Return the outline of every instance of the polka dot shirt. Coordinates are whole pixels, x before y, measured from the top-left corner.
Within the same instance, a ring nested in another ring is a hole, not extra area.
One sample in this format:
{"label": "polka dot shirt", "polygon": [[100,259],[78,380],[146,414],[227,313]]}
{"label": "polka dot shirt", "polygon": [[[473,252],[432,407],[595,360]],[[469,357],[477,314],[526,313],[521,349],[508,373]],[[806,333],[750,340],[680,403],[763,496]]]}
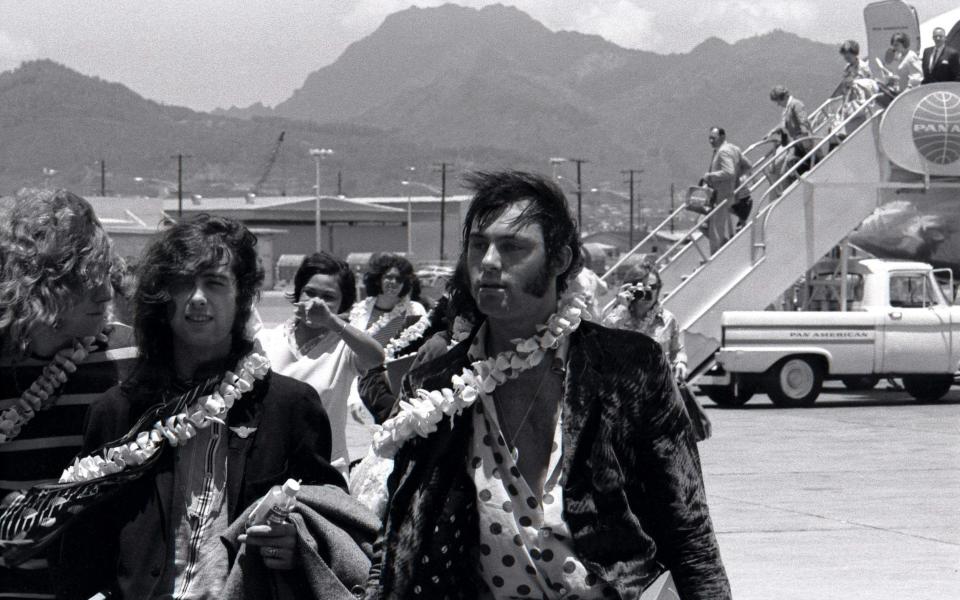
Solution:
{"label": "polka dot shirt", "polygon": [[[558,420],[553,436],[546,480],[542,495],[533,492],[517,467],[518,454],[505,443],[492,397],[484,397],[473,413],[473,445],[468,457],[467,469],[476,486],[478,498],[477,506],[480,532],[479,563],[480,577],[487,587],[480,595],[481,599],[519,598],[585,600],[614,597],[616,591],[588,570],[575,555],[568,528],[562,518],[562,417]],[[474,346],[470,355],[482,356]]]}

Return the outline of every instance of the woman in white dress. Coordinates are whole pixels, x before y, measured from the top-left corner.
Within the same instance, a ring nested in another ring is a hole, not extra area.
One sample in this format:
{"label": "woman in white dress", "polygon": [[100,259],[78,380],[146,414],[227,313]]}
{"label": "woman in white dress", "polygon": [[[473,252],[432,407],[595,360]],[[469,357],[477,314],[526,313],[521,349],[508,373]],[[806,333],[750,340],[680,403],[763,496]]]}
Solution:
{"label": "woman in white dress", "polygon": [[923,78],[922,63],[917,53],[910,48],[910,38],[905,32],[896,32],[891,38],[891,47],[887,53],[884,69],[888,77],[887,83],[901,92],[920,85]]}
{"label": "woman in white dress", "polygon": [[260,331],[258,338],[271,363],[273,371],[304,381],[316,389],[330,420],[332,432],[332,463],[345,474],[350,462],[346,445],[346,420],[349,391],[357,376],[383,361],[383,347],[363,330],[354,326],[344,316],[338,316],[352,305],[356,297],[355,277],[347,263],[321,251],[305,257],[294,277],[294,290],[289,296],[295,311],[286,322],[274,328]]}

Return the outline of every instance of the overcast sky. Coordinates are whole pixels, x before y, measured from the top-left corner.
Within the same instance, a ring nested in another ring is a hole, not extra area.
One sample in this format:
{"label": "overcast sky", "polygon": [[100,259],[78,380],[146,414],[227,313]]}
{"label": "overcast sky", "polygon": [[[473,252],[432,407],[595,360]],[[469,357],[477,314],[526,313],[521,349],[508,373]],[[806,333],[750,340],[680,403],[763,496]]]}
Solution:
{"label": "overcast sky", "polygon": [[[202,110],[258,102],[273,105],[289,97],[310,72],[334,61],[349,44],[375,31],[386,15],[414,4],[423,7],[445,3],[431,0],[219,0],[0,0],[0,71],[16,68],[24,59],[49,58],[88,75],[119,82],[150,99]],[[514,5],[549,27],[598,34],[622,46],[666,53],[685,52],[711,35],[731,42],[778,28],[831,44],[849,38],[865,41],[862,8],[868,3],[855,0],[516,0],[502,3]],[[921,22],[958,6],[957,0],[914,0]],[[478,7],[494,3],[483,0],[458,0],[461,5]]]}

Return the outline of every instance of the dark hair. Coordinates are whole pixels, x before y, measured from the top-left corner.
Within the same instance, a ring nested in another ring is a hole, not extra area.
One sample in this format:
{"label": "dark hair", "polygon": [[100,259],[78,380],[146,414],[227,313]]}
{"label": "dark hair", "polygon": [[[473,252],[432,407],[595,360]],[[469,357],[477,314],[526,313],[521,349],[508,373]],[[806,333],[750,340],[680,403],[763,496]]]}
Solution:
{"label": "dark hair", "polygon": [[845,40],[841,45],[839,49],[839,53],[844,54],[852,54],[858,56],[860,51],[860,47],[858,43],[854,40]]}
{"label": "dark hair", "polygon": [[349,309],[354,303],[357,295],[355,275],[348,264],[344,261],[325,252],[318,252],[304,257],[294,277],[294,290],[286,296],[292,302],[299,302],[303,288],[313,276],[319,274],[336,276],[341,295],[341,302],[336,312],[342,313]]}
{"label": "dark hair", "polygon": [[893,34],[890,41],[890,45],[892,46],[898,43],[902,44],[905,50],[910,48],[911,44],[910,41],[910,37],[904,32],[898,32]]}
{"label": "dark hair", "polygon": [[404,296],[410,293],[414,275],[413,265],[407,259],[397,254],[377,253],[370,257],[367,269],[363,276],[365,292],[368,297],[376,296],[382,293],[382,277],[392,268],[397,268],[400,275],[402,286],[400,295]]}
{"label": "dark hair", "polygon": [[653,263],[649,261],[645,261],[631,268],[624,279],[624,283],[629,284],[645,283],[648,277],[653,275],[657,282],[655,287],[659,290],[662,286],[662,281],[658,271]]}
{"label": "dark hair", "polygon": [[787,98],[790,94],[789,89],[782,85],[775,85],[771,90],[769,96],[772,101],[779,101]]}
{"label": "dark hair", "polygon": [[191,219],[178,222],[156,236],[143,252],[134,295],[134,326],[139,354],[129,386],[140,385],[163,387],[165,379],[171,377],[170,358],[173,354],[172,332],[169,321],[168,308],[172,299],[169,289],[178,280],[195,277],[205,270],[228,264],[236,280],[237,291],[236,314],[232,329],[231,357],[238,357],[250,348],[251,341],[244,339],[244,331],[265,275],[256,250],[257,238],[240,222],[222,217],[202,214]]}
{"label": "dark hair", "polygon": [[488,226],[510,206],[522,200],[530,200],[529,204],[517,218],[517,225],[539,224],[543,233],[545,252],[552,265],[563,255],[561,251],[564,247],[570,248],[571,260],[567,268],[556,277],[557,292],[562,294],[570,280],[581,270],[583,263],[580,238],[575,220],[571,216],[565,196],[558,186],[542,175],[520,171],[507,170],[491,172],[480,171],[467,174],[464,178],[466,186],[475,193],[466,213],[462,233],[461,251],[455,274],[451,281],[453,295],[450,302],[457,309],[464,309],[469,314],[478,314],[470,292],[469,278],[466,261],[469,238],[475,227],[481,229]]}
{"label": "dark hair", "polygon": [[725,128],[715,126],[710,129],[710,133],[716,130],[718,135],[721,136],[725,137],[726,135]]}
{"label": "dark hair", "polygon": [[480,323],[482,317],[470,291],[470,285],[465,256],[461,255],[453,274],[446,284],[445,294],[449,299],[447,305],[447,319],[451,327],[456,317],[460,316],[474,323]]}

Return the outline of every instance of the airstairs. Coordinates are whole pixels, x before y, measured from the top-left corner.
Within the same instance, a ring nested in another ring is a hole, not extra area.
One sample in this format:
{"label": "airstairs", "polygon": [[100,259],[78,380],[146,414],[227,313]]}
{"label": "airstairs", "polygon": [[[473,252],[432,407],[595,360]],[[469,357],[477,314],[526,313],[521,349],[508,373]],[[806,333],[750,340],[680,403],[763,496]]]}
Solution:
{"label": "airstairs", "polygon": [[[693,235],[716,211],[729,209],[722,203],[700,219],[698,225],[659,258],[657,264],[663,283],[662,300],[664,307],[676,316],[682,330],[691,373],[695,376],[706,370],[721,342],[721,314],[728,310],[762,310],[775,301],[784,291],[849,234],[877,207],[880,199],[878,182],[884,181],[887,162],[882,156],[878,143],[879,124],[882,110],[876,106],[874,96],[831,132],[825,132],[831,108],[837,106],[837,98],[824,103],[810,118],[814,126],[813,146],[806,158],[819,156],[819,161],[799,177],[796,172],[803,159],[772,182],[763,175],[764,168],[788,152],[793,153],[792,146],[781,147],[756,163],[753,176],[742,185],[750,186],[755,207],[749,220],[733,238],[711,255],[706,237]],[[654,235],[683,210],[681,206],[649,234]],[[845,128],[850,134],[841,140],[835,132]],[[749,147],[748,152],[761,147],[764,141]]]}

